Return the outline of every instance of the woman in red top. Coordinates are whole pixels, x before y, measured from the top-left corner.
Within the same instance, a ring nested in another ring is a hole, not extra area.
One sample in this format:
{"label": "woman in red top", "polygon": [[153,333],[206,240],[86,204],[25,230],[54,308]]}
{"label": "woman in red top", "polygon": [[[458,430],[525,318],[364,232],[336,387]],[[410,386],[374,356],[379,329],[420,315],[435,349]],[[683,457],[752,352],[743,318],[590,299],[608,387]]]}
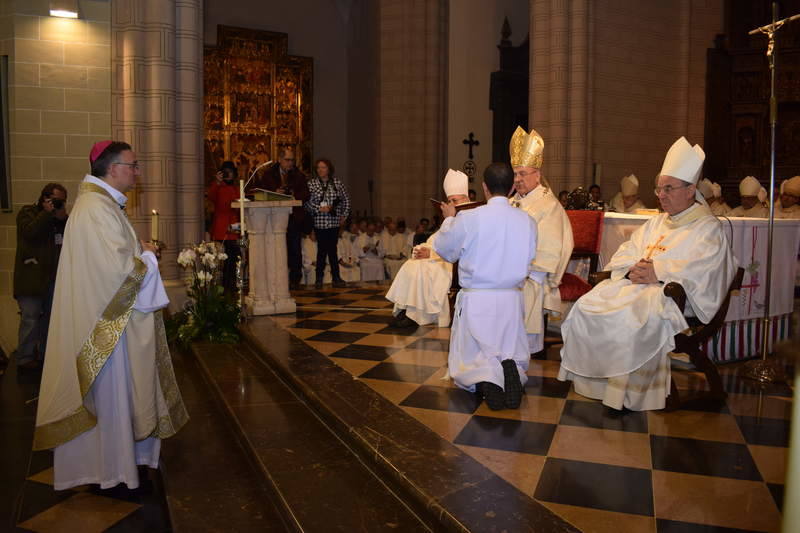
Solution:
{"label": "woman in red top", "polygon": [[215,182],[210,185],[207,191],[207,196],[214,207],[214,213],[210,233],[212,240],[223,243],[224,250],[228,257],[223,268],[223,285],[226,290],[235,290],[236,286],[235,272],[236,262],[240,254],[240,250],[238,245],[239,233],[229,231],[230,224],[239,224],[239,211],[231,207],[231,203],[239,198],[239,189],[236,183],[238,172],[233,162],[225,160],[216,175]]}

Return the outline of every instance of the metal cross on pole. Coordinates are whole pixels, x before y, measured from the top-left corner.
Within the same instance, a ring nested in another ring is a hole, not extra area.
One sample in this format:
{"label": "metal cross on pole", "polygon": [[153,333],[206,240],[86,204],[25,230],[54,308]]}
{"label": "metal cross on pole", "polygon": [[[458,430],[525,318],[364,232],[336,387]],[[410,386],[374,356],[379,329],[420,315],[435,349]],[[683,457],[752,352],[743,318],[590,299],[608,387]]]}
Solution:
{"label": "metal cross on pole", "polygon": [[463,140],[462,143],[469,146],[468,157],[470,160],[474,159],[473,154],[473,147],[480,144],[478,140],[474,139],[474,134],[475,133],[471,132],[468,134],[468,138]]}
{"label": "metal cross on pole", "polygon": [[777,2],[772,2],[772,23],[755,29],[749,32],[750,35],[762,33],[768,36],[767,55],[770,73],[770,102],[769,115],[771,137],[770,164],[770,184],[769,191],[770,205],[768,229],[764,316],[763,321],[761,345],[761,358],[748,364],[744,372],[744,376],[766,383],[784,380],[782,371],[774,361],[768,361],[770,325],[771,320],[770,315],[774,213],[775,168],[776,148],[777,101],[775,90],[777,48],[775,46],[775,37],[778,30],[790,21],[800,18],[799,14],[778,21]]}

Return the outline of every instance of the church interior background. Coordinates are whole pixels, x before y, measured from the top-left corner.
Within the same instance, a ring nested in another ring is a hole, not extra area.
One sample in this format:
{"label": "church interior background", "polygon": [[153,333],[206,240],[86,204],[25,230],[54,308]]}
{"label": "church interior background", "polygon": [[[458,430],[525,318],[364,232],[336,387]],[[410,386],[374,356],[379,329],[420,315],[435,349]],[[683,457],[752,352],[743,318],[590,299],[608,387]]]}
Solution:
{"label": "church interior background", "polygon": [[[667,149],[681,134],[707,151],[704,176],[720,183],[730,204],[735,202],[738,181],[750,174],[769,182],[769,94],[764,38],[746,32],[770,20],[770,2],[727,0],[494,0],[76,0],[78,20],[50,17],[51,0],[0,0],[0,46],[6,167],[0,203],[0,350],[13,353],[19,320],[12,293],[17,211],[36,200],[44,183],[62,182],[74,203],[92,143],[109,138],[130,142],[142,166],[142,178],[130,196],[129,218],[140,233],[149,234],[152,210],[157,208],[164,249],[160,268],[174,302],[182,302],[183,284],[176,260],[179,249],[204,238],[204,191],[222,160],[235,160],[243,176],[287,145],[296,149],[299,167],[308,175],[314,158],[330,157],[350,192],[355,213],[416,219],[432,215],[428,198],[442,198],[441,179],[447,168],[470,170],[471,188],[480,190],[480,173],[491,161],[507,157],[506,143],[518,121],[545,138],[544,172],[555,191],[598,183],[609,198],[627,173],[639,176],[643,202],[656,206],[651,184]],[[557,382],[558,348],[532,364],[524,409],[504,417],[472,402],[443,380],[450,329],[422,327],[410,334],[392,330],[384,286],[297,292],[298,313],[261,320],[246,331],[248,343],[216,349],[206,345],[176,356],[176,368],[193,417],[191,427],[164,449],[164,466],[147,498],[96,502],[87,492],[51,490],[48,457],[28,452],[37,383],[6,373],[0,386],[4,456],[0,463],[1,528],[54,532],[75,520],[80,531],[287,530],[296,518],[307,530],[478,531],[556,531],[619,532],[780,531],[794,389],[789,383],[759,387],[739,377],[737,367],[721,367],[729,399],[721,409],[614,415]],[[800,173],[800,23],[794,23],[779,39],[777,181]],[[782,17],[800,12],[800,0],[779,1]],[[368,432],[379,426],[400,441],[382,442]],[[696,375],[682,372],[680,386],[697,385]],[[270,366],[259,363],[262,350],[275,356]]]}

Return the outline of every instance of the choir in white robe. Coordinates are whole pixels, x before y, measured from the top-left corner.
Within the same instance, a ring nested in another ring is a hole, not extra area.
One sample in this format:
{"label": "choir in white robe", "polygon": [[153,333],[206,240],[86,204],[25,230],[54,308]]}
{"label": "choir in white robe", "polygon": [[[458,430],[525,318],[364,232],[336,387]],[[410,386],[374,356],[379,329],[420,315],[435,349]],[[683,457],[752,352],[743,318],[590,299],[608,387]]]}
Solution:
{"label": "choir in white robe", "polygon": [[[683,212],[672,217],[665,213],[655,216],[633,233],[630,240],[622,245],[605,267],[612,272],[611,279],[602,282],[576,302],[561,328],[564,342],[561,352],[562,361],[558,379],[574,381],[575,392],[587,397],[602,400],[605,405],[617,409],[647,410],[663,408],[670,389],[669,353],[674,347],[674,335],[688,327],[686,320],[673,300],[663,295],[664,284],[674,281],[680,283],[687,291],[687,309],[705,323],[711,320],[724,299],[737,267],[725,229],[705,205],[695,203]],[[659,284],[634,284],[625,277],[631,267],[644,257],[652,259]]]}
{"label": "choir in white robe", "polygon": [[749,209],[745,209],[741,205],[729,211],[726,215],[730,217],[739,217],[762,218],[769,218],[769,209],[760,202],[757,202],[756,205]]}
{"label": "choir in white robe", "polygon": [[775,218],[786,219],[800,219],[800,204],[796,204],[786,208],[779,207],[776,204],[775,211]]}
{"label": "choir in white robe", "polygon": [[398,272],[386,296],[388,300],[394,303],[393,313],[396,317],[401,311],[405,310],[407,316],[420,325],[436,324],[440,327],[448,327],[450,323],[450,311],[448,299],[448,295],[452,282],[452,274],[453,264],[442,259],[433,249],[438,232],[432,235],[425,243],[418,246],[430,249],[430,257],[423,259],[410,259],[404,263]]}
{"label": "choir in white robe", "polygon": [[392,235],[387,231],[385,236],[381,243],[383,248],[385,268],[390,280],[393,280],[402,266],[408,258],[406,247],[406,239],[404,235],[399,233]]}
{"label": "choir in white robe", "polygon": [[638,198],[629,208],[625,208],[622,192],[618,192],[612,199],[610,203],[610,209],[618,213],[623,213],[634,214],[637,209],[646,209],[646,207],[642,201]]}
{"label": "choir in white robe", "polygon": [[515,360],[522,384],[528,380],[526,374],[530,359],[523,315],[524,310],[521,289],[536,252],[537,236],[536,224],[530,217],[511,207],[505,197],[492,197],[484,206],[460,213],[455,217],[447,217],[437,235],[434,246],[440,256],[450,262],[459,261],[459,281],[462,288],[457,297],[451,334],[448,364],[450,374],[458,387],[474,392],[476,383],[489,381],[504,389],[503,359]]}
{"label": "choir in white robe", "polygon": [[[382,255],[382,248],[379,235],[375,234],[371,236],[366,233],[362,233],[355,240],[355,248],[358,254],[362,281],[382,281],[385,279],[384,266]],[[363,250],[366,246],[367,250]]]}
{"label": "choir in white robe", "polygon": [[[313,283],[316,279],[316,263],[318,247],[317,242],[308,236],[304,236],[302,240],[302,258],[304,282],[307,285]],[[331,275],[330,266],[326,260],[326,263],[323,279],[323,283],[331,283],[332,279]]]}
{"label": "choir in white robe", "polygon": [[720,199],[720,200],[714,202],[709,204],[710,209],[712,214],[716,216],[729,216],[731,209],[725,201]]}
{"label": "choir in white robe", "polygon": [[565,211],[558,200],[549,188],[540,185],[523,197],[517,194],[511,199],[511,204],[520,208],[535,220],[539,237],[532,271],[524,286],[525,314],[526,329],[528,334],[530,352],[534,353],[543,349],[544,329],[544,311],[560,314],[563,310],[558,286],[570,260],[574,244],[571,225]]}
{"label": "choir in white robe", "polygon": [[339,261],[340,276],[344,282],[357,282],[361,280],[360,267],[358,263],[358,256],[354,249],[353,243],[350,238],[351,234],[347,236],[343,235],[339,239],[337,243],[337,254]]}

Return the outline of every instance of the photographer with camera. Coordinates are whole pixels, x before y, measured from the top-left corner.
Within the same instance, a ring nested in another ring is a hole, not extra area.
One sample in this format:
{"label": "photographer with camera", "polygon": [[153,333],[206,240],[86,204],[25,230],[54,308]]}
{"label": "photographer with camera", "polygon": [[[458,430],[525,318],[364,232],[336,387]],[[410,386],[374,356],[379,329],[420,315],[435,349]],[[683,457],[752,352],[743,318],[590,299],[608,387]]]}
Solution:
{"label": "photographer with camera", "polygon": [[223,268],[223,286],[226,291],[233,291],[236,287],[236,278],[235,273],[237,260],[240,255],[240,248],[238,242],[240,233],[230,231],[230,225],[239,223],[239,210],[231,207],[231,203],[239,199],[239,188],[236,182],[239,173],[233,161],[224,161],[215,177],[215,181],[209,187],[207,191],[207,198],[214,205],[213,218],[210,231],[211,239],[223,244],[224,251],[228,256]]}
{"label": "photographer with camera", "polygon": [[350,200],[346,187],[339,179],[334,176],[334,167],[331,161],[327,159],[318,159],[315,163],[315,178],[309,181],[310,198],[305,204],[306,210],[313,216],[314,228],[317,240],[316,277],[315,288],[322,289],[326,257],[329,262],[334,287],[344,287],[345,283],[340,276],[337,252],[337,245],[339,228],[344,224],[350,212]]}
{"label": "photographer with camera", "polygon": [[67,190],[59,183],[49,183],[44,187],[36,204],[24,206],[17,215],[17,243],[14,274],[14,297],[18,303],[20,311],[19,342],[16,352],[17,367],[26,370],[41,370],[46,344],[56,275],[66,222],[68,217],[66,210]]}

